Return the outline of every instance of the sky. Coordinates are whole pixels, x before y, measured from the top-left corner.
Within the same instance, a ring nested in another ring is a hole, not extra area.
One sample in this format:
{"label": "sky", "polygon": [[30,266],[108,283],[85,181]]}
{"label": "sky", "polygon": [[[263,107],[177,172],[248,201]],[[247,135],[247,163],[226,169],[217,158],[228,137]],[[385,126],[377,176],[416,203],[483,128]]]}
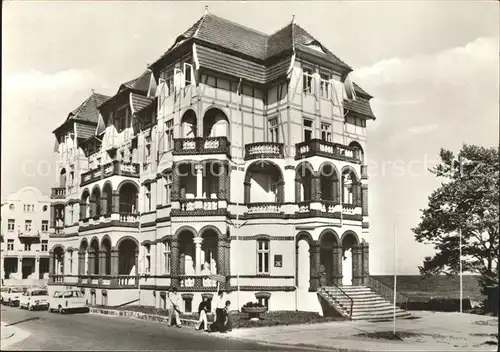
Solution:
{"label": "sky", "polygon": [[202,16],[206,4],[212,13],[269,34],[288,24],[294,14],[297,23],[354,69],[353,79],[375,97],[371,103],[377,119],[367,123],[368,146],[366,152],[369,167],[370,269],[371,274],[393,274],[395,248],[397,274],[416,274],[425,256],[432,254],[432,248],[415,242],[411,229],[418,224],[421,209],[426,206],[428,195],[441,184],[427,169],[437,162],[440,147],[458,152],[463,143],[497,147],[499,124],[499,10],[497,1],[413,1],[271,2],[142,2],[124,1],[32,2],[4,1],[2,15],[2,101],[1,190],[3,198],[25,185],[37,186],[47,195],[56,183],[53,130],[93,91],[110,95],[115,94],[120,84],[136,77],[172,45],[174,39]]}

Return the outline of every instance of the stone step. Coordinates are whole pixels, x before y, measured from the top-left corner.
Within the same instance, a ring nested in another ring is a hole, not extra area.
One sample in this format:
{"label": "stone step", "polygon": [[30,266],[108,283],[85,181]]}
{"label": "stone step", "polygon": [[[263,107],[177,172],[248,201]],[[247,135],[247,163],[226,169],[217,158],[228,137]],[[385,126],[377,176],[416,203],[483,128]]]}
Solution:
{"label": "stone step", "polygon": [[[393,317],[393,311],[379,311],[381,312],[374,311],[366,312],[368,311],[364,311],[362,312],[353,312],[352,316],[355,317],[365,316],[368,317]],[[409,313],[404,311],[396,311],[396,317],[405,315],[409,315]]]}

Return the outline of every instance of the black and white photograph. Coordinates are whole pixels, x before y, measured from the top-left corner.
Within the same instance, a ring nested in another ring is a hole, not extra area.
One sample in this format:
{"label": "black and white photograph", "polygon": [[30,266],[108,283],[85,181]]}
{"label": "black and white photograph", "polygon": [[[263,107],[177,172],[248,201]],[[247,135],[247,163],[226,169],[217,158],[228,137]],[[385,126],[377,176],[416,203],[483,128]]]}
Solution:
{"label": "black and white photograph", "polygon": [[2,2],[2,30],[0,308],[1,350],[86,351],[498,351],[499,293],[500,9],[498,1],[380,1],[167,1],[7,0]]}

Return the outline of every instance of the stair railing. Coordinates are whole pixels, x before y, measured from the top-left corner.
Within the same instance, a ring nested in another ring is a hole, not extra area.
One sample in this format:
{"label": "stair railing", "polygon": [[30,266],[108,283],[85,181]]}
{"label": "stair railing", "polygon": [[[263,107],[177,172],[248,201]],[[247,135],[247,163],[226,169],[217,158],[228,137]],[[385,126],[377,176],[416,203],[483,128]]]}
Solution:
{"label": "stair railing", "polygon": [[[340,294],[348,299],[350,303],[349,318],[351,320],[352,320],[353,306],[354,301],[353,300],[345,291],[336,284],[334,283],[332,283],[337,290]],[[336,299],[336,297],[332,297],[335,299]]]}
{"label": "stair railing", "polygon": [[[379,280],[371,276],[366,275],[366,286],[372,289],[379,294],[385,299],[393,304],[394,304],[394,289],[383,283]],[[400,301],[400,307],[407,311],[409,297],[396,289],[396,304]]]}

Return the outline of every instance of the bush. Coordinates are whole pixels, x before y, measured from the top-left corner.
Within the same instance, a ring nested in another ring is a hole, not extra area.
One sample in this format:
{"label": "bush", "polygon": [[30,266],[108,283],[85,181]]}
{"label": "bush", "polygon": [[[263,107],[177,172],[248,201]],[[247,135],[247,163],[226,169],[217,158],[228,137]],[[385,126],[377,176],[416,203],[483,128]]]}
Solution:
{"label": "bush", "polygon": [[253,307],[262,308],[266,307],[258,302],[250,302],[250,301],[248,302],[242,306],[242,310],[244,308],[255,308]]}
{"label": "bush", "polygon": [[[454,299],[446,298],[432,298],[427,301],[409,301],[407,306],[407,310],[426,310],[430,311],[451,312],[460,311],[460,300],[453,298]],[[463,311],[472,310],[470,299],[463,299],[462,304]]]}

